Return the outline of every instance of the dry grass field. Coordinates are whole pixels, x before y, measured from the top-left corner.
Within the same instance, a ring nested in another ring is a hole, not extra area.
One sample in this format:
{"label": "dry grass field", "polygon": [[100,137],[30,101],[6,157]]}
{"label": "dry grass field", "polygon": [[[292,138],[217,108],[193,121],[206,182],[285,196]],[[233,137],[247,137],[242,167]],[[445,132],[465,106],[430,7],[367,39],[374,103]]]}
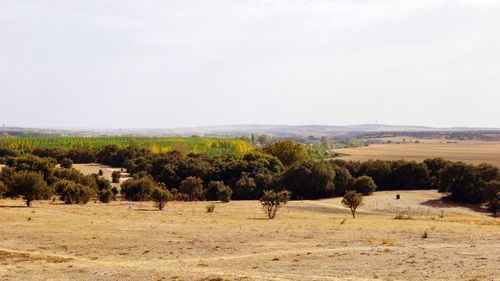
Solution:
{"label": "dry grass field", "polygon": [[445,141],[429,140],[424,140],[424,143],[379,144],[375,144],[363,147],[354,148],[338,149],[333,151],[348,155],[340,158],[344,160],[356,160],[363,161],[371,159],[388,160],[397,160],[401,159],[421,161],[430,158],[441,157],[450,160],[468,162],[466,163],[478,164],[485,162],[500,166],[500,142],[486,141],[465,141],[450,143]]}
{"label": "dry grass field", "polygon": [[[86,205],[68,205],[47,201],[36,201],[33,208],[26,208],[21,200],[0,199],[0,280],[289,280],[500,280],[500,224],[497,219],[464,207],[446,205],[439,202],[439,195],[433,191],[401,192],[401,202],[396,202],[393,192],[380,192],[368,198],[364,209],[359,212],[357,219],[353,220],[337,199],[314,201],[293,201],[282,209],[275,220],[267,220],[257,201],[217,203],[214,213],[206,213],[207,202],[169,202],[163,211],[157,211],[150,202],[136,203],[119,201],[106,204],[92,202]],[[410,207],[411,220],[398,220],[394,219],[400,205]],[[439,215],[444,208],[444,216]]]}

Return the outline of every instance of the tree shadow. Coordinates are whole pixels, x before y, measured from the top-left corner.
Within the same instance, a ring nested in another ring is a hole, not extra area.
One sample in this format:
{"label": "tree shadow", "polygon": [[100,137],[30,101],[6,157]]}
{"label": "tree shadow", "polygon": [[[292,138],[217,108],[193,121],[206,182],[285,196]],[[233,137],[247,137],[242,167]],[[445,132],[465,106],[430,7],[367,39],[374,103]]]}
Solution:
{"label": "tree shadow", "polygon": [[262,217],[257,218],[255,217],[249,217],[251,218],[246,218],[246,220],[259,220],[257,221],[269,220],[268,218]]}
{"label": "tree shadow", "polygon": [[488,212],[484,209],[474,204],[458,203],[452,201],[448,198],[446,197],[442,197],[444,198],[436,199],[430,199],[426,201],[418,203],[421,205],[440,209],[457,208],[466,208],[472,211],[474,211],[480,213],[486,213]]}
{"label": "tree shadow", "polygon": [[26,206],[14,206],[4,205],[0,205],[0,208],[30,208]]}

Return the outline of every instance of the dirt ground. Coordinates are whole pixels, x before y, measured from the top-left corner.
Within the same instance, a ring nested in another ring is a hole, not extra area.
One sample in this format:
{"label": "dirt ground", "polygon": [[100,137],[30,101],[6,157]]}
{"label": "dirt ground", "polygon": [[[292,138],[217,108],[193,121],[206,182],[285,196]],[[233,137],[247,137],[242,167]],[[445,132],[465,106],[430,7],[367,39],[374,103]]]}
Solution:
{"label": "dirt ground", "polygon": [[[36,201],[33,208],[25,208],[21,200],[0,199],[0,280],[287,280],[500,280],[500,221],[483,213],[477,213],[467,208],[454,206],[453,212],[446,211],[441,218],[439,203],[434,201],[436,194],[430,193],[401,192],[402,200],[396,203],[392,193],[380,193],[366,199],[366,206],[355,219],[333,199],[316,201],[293,201],[280,211],[275,220],[267,220],[257,201],[247,201],[216,203],[214,213],[206,213],[207,202],[171,202],[161,211],[157,211],[150,202],[135,203],[119,201],[106,204],[92,202],[86,205],[67,205],[45,201]],[[429,208],[431,212],[414,212],[410,220],[396,220],[394,213],[399,210],[387,207],[387,203]]]}
{"label": "dirt ground", "polygon": [[401,159],[421,161],[430,158],[442,157],[448,160],[459,161],[475,164],[479,164],[483,162],[487,162],[495,165],[500,166],[500,142],[490,141],[465,141],[449,143],[445,141],[427,140],[423,140],[423,143],[379,144],[374,144],[363,147],[339,149],[335,149],[332,151],[339,153],[348,155],[338,159],[348,160],[365,161],[370,159],[389,160],[397,160]]}
{"label": "dirt ground", "polygon": [[[115,171],[121,171],[122,169],[120,168],[114,168],[109,166],[96,163],[92,163],[88,164],[73,164],[73,168],[77,169],[78,170],[82,173],[86,175],[91,174],[98,174],[99,170],[103,170],[103,177],[108,180],[112,182],[112,178],[111,176],[114,170]],[[119,187],[121,183],[125,181],[130,178],[129,174],[123,169],[120,179],[120,183],[112,183],[113,186],[115,186]]]}

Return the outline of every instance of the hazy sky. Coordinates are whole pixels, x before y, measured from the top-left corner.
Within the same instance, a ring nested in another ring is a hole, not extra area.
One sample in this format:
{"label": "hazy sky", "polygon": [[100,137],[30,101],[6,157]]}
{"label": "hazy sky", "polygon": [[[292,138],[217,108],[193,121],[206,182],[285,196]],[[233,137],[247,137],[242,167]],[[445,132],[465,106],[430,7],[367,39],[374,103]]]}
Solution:
{"label": "hazy sky", "polygon": [[0,0],[0,122],[9,126],[159,128],[230,124],[323,124],[340,125],[378,122],[388,124],[447,126],[479,126],[500,127],[500,1],[476,0],[265,0],[115,0],[58,0]]}

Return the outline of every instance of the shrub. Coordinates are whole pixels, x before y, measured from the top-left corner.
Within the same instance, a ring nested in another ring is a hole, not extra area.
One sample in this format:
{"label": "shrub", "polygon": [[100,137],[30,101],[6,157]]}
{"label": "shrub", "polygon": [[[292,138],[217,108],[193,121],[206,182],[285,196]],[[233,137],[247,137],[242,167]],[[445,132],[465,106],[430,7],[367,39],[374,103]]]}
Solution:
{"label": "shrub", "polygon": [[356,179],[354,183],[354,187],[355,191],[364,195],[370,195],[375,191],[377,187],[375,183],[371,177],[365,176],[361,176]]}
{"label": "shrub", "polygon": [[119,191],[117,187],[113,186],[111,189],[112,197],[113,200],[116,200],[117,198],[117,194],[118,196]]}
{"label": "shrub", "polygon": [[188,195],[190,201],[199,200],[203,200],[204,195],[203,184],[203,180],[197,177],[189,177],[185,179],[187,180],[183,180],[179,188],[179,192],[183,193]]}
{"label": "shrub", "polygon": [[206,209],[207,213],[213,213],[215,209],[215,204],[210,204],[206,206]]}
{"label": "shrub", "polygon": [[179,201],[191,201],[190,198],[191,197],[187,194],[179,192],[176,192],[174,196],[174,200]]}
{"label": "shrub", "polygon": [[139,179],[130,179],[122,183],[121,188],[121,192],[126,200],[135,201],[145,201],[149,200],[152,193],[158,186],[156,182],[150,177],[144,177]]}
{"label": "shrub", "polygon": [[359,193],[354,192],[356,191],[348,191],[344,196],[342,202],[343,205],[349,208],[350,208],[353,218],[356,218],[355,214],[358,207],[362,205],[363,201],[363,196]]}
{"label": "shrub", "polygon": [[0,182],[0,198],[3,198],[4,196],[7,192],[8,191],[6,186],[1,180]]}
{"label": "shrub", "polygon": [[101,189],[98,193],[99,200],[103,203],[109,203],[114,197],[113,193],[111,189],[112,188],[103,188],[105,189]]}
{"label": "shrub", "polygon": [[206,199],[211,201],[218,200],[222,201],[223,202],[229,202],[231,198],[232,192],[231,188],[225,185],[223,181],[211,181],[209,184],[205,194]]}
{"label": "shrub", "polygon": [[73,161],[71,159],[67,158],[63,158],[60,162],[60,166],[63,168],[69,169],[72,168],[73,164]]}
{"label": "shrub", "polygon": [[269,219],[273,219],[276,215],[277,211],[281,208],[281,206],[286,204],[290,198],[290,192],[286,191],[277,192],[273,191],[265,191],[263,196],[260,198],[260,202],[264,211],[268,217]]}
{"label": "shrub", "polygon": [[121,172],[117,170],[115,171],[113,171],[111,176],[112,178],[112,182],[114,183],[118,183],[120,182]]}
{"label": "shrub", "polygon": [[95,191],[92,189],[84,185],[77,183],[72,183],[65,187],[65,188],[62,193],[61,198],[66,204],[87,204],[90,199],[95,195]]}
{"label": "shrub", "polygon": [[37,200],[46,199],[50,198],[53,192],[52,188],[48,186],[42,174],[36,172],[30,171],[22,171],[12,174],[7,184],[8,188],[8,196],[13,197],[22,196],[25,201],[26,199],[26,204],[29,208],[33,200]]}
{"label": "shrub", "polygon": [[156,188],[153,192],[151,196],[152,200],[155,202],[155,206],[160,210],[162,210],[167,202],[172,200],[172,194],[167,190],[163,188]]}
{"label": "shrub", "polygon": [[104,174],[102,169],[99,169],[98,174],[99,176],[103,176],[103,174]]}

